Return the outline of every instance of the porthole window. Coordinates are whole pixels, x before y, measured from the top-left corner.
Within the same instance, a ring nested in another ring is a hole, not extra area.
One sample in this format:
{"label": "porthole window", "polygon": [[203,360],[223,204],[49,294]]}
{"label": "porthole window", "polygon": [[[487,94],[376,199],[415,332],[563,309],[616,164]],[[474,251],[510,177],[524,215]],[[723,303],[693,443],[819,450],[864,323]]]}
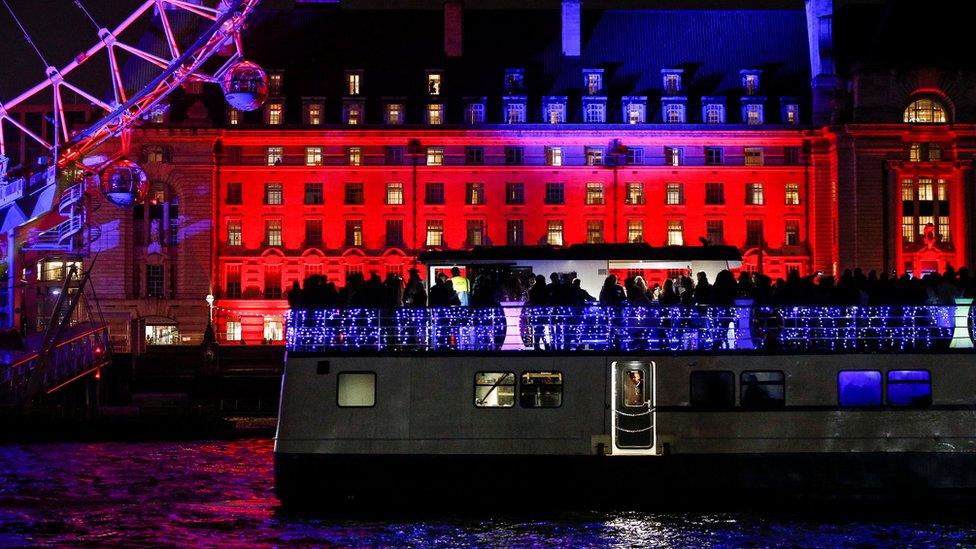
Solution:
{"label": "porthole window", "polygon": [[904,122],[909,123],[947,123],[947,118],[946,109],[943,104],[935,100],[928,98],[921,98],[912,102],[904,112]]}
{"label": "porthole window", "polygon": [[371,407],[375,405],[376,382],[376,374],[372,372],[343,372],[338,374],[338,381],[337,385],[338,389],[337,401],[339,407]]}
{"label": "porthole window", "polygon": [[475,387],[474,402],[476,407],[490,408],[495,407],[513,407],[515,403],[515,372],[476,372],[475,377]]}
{"label": "porthole window", "polygon": [[522,372],[519,389],[519,403],[522,408],[553,408],[561,406],[563,393],[563,376],[562,372],[546,371],[534,371],[530,372]]}
{"label": "porthole window", "polygon": [[838,372],[838,397],[839,405],[843,407],[882,406],[882,376],[880,371],[850,370]]}
{"label": "porthole window", "polygon": [[889,405],[904,407],[923,407],[930,406],[932,402],[932,392],[930,371],[925,370],[889,370],[887,374],[887,400]]}

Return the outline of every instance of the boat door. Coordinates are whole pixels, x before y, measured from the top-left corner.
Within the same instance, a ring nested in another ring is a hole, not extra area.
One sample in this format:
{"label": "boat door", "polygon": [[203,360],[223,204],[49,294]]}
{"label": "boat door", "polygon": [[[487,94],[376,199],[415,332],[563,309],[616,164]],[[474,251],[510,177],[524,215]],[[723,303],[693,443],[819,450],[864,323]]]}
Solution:
{"label": "boat door", "polygon": [[612,401],[612,454],[655,454],[656,436],[656,386],[654,362],[622,361],[612,363],[610,368]]}

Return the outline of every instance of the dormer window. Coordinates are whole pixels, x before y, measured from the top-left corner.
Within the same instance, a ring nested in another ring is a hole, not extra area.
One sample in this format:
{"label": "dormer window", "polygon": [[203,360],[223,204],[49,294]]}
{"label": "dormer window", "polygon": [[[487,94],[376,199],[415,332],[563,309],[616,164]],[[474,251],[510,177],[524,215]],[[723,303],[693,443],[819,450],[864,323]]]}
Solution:
{"label": "dormer window", "polygon": [[664,106],[664,122],[669,124],[680,123],[686,123],[685,106],[683,103],[675,103],[666,103]]}
{"label": "dormer window", "polygon": [[745,95],[755,95],[759,93],[760,85],[760,77],[761,71],[755,70],[744,70],[740,72],[743,91]]}
{"label": "dormer window", "polygon": [[364,121],[364,106],[362,101],[345,101],[343,107],[343,122],[348,125],[361,125]]}
{"label": "dormer window", "polygon": [[505,71],[504,90],[506,95],[514,95],[524,93],[524,69],[508,69]]}
{"label": "dormer window", "polygon": [[304,106],[303,122],[307,125],[321,125],[323,122],[323,101],[316,99],[305,99]]}
{"label": "dormer window", "polygon": [[228,108],[227,113],[227,121],[228,125],[236,126],[241,124],[243,116],[242,115],[242,111],[232,108]]}
{"label": "dormer window", "polygon": [[485,98],[482,98],[477,101],[469,101],[465,104],[464,117],[464,122],[467,124],[483,124],[485,121]]}
{"label": "dormer window", "polygon": [[583,107],[583,118],[584,123],[606,123],[606,101],[596,100],[585,101]]}
{"label": "dormer window", "polygon": [[543,117],[546,123],[551,124],[560,124],[566,122],[566,96],[550,96],[543,99],[544,105]]}
{"label": "dormer window", "polygon": [[749,103],[743,106],[744,111],[743,116],[745,123],[751,125],[759,125],[764,123],[764,106],[760,103]]}
{"label": "dormer window", "polygon": [[507,99],[504,103],[504,119],[507,124],[525,123],[526,119],[526,104],[524,98],[520,98],[518,99]]}
{"label": "dormer window", "polygon": [[784,124],[795,125],[799,124],[799,105],[794,103],[784,103],[782,109],[782,121]]}
{"label": "dormer window", "polygon": [[622,98],[623,106],[623,122],[627,124],[642,124],[646,122],[646,97],[626,97]]}
{"label": "dormer window", "polygon": [[432,73],[427,73],[427,94],[431,96],[437,96],[441,95],[442,75],[441,73]]}
{"label": "dormer window", "polygon": [[346,94],[351,96],[360,95],[361,91],[361,83],[362,73],[359,71],[351,71],[346,73]]}
{"label": "dormer window", "polygon": [[584,71],[584,89],[586,95],[596,95],[602,93],[603,89],[603,71],[592,69]]}
{"label": "dormer window", "polygon": [[281,95],[282,85],[282,76],[283,76],[281,72],[270,72],[268,75],[268,91],[269,95],[274,96]]}
{"label": "dormer window", "polygon": [[663,86],[664,94],[671,96],[680,94],[682,90],[682,72],[684,71],[673,69],[666,69],[662,71]]}
{"label": "dormer window", "polygon": [[706,98],[703,98],[702,117],[703,121],[707,124],[724,124],[726,120],[725,108],[725,104],[717,101],[713,102],[706,101]]}
{"label": "dormer window", "polygon": [[389,102],[391,103],[386,103],[384,113],[384,123],[388,125],[399,125],[404,123],[404,104],[399,102]]}
{"label": "dormer window", "polygon": [[283,122],[283,103],[280,101],[269,101],[265,106],[265,123],[269,125],[281,125]]}
{"label": "dormer window", "polygon": [[439,125],[444,123],[444,104],[440,103],[432,103],[427,105],[426,118],[427,124],[434,125]]}

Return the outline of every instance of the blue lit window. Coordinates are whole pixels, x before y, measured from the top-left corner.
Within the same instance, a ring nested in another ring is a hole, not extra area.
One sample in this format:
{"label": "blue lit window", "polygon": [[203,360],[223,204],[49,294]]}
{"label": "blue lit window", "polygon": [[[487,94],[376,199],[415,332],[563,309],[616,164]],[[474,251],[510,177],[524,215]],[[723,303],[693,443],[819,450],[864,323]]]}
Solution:
{"label": "blue lit window", "polygon": [[840,406],[845,407],[868,406],[880,406],[882,402],[882,377],[880,371],[840,371],[838,375],[838,398]]}
{"label": "blue lit window", "polygon": [[890,370],[887,374],[888,385],[887,390],[887,400],[889,405],[896,406],[919,407],[930,406],[932,401],[930,372],[926,370]]}

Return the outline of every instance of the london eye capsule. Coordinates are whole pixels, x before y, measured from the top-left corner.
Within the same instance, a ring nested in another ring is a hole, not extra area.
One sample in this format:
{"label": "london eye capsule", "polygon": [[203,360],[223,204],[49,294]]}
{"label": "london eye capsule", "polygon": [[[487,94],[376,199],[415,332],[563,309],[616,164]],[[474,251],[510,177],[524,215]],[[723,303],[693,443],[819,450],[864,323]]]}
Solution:
{"label": "london eye capsule", "polygon": [[102,174],[100,180],[101,191],[108,201],[119,207],[125,208],[133,206],[144,199],[148,190],[147,175],[136,163],[126,159],[122,159],[111,164]]}
{"label": "london eye capsule", "polygon": [[268,93],[268,80],[265,71],[257,64],[247,61],[240,61],[229,68],[225,73],[221,83],[227,103],[233,108],[244,111],[252,111],[258,109],[266,100]]}

